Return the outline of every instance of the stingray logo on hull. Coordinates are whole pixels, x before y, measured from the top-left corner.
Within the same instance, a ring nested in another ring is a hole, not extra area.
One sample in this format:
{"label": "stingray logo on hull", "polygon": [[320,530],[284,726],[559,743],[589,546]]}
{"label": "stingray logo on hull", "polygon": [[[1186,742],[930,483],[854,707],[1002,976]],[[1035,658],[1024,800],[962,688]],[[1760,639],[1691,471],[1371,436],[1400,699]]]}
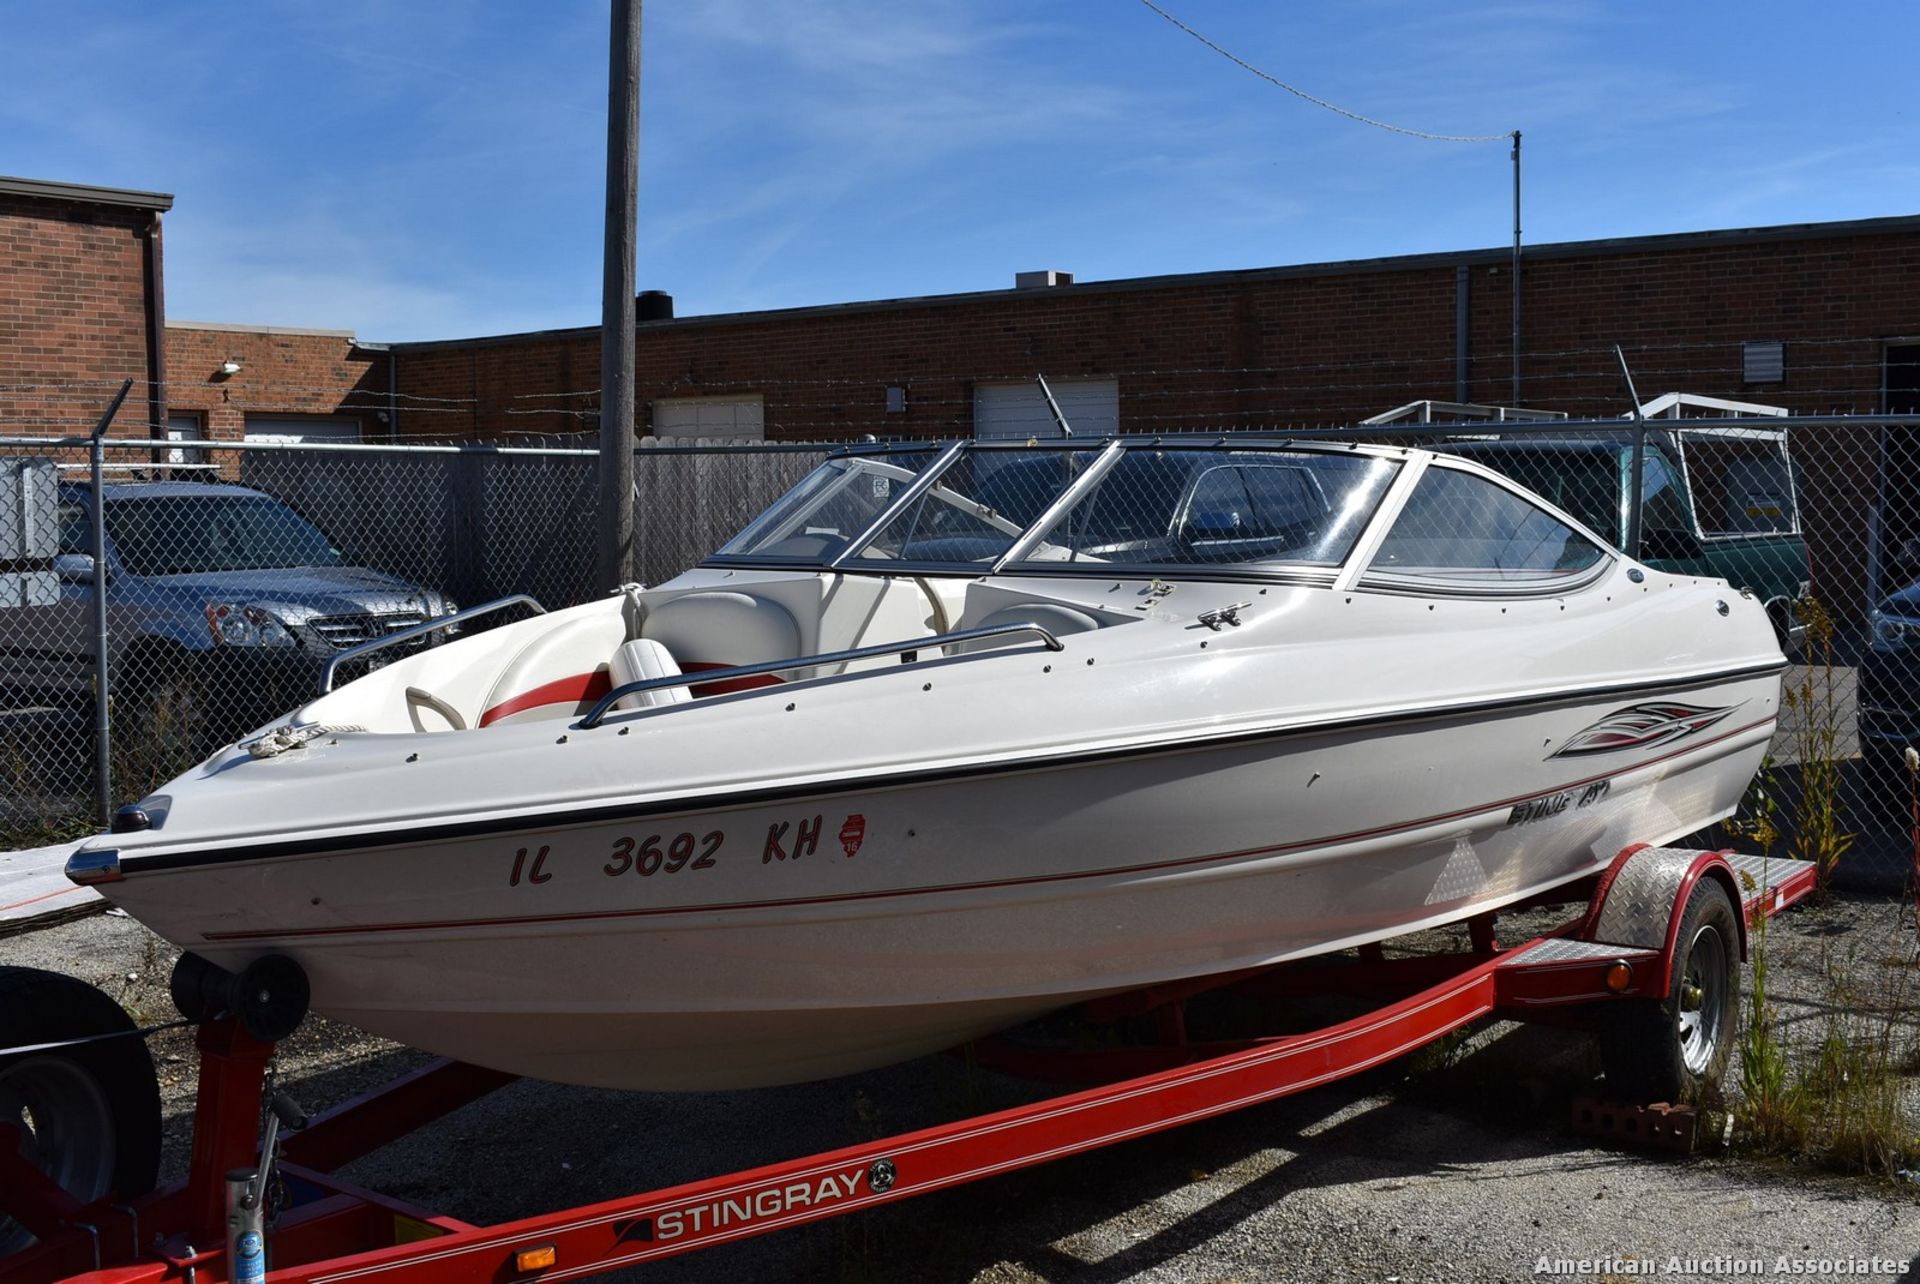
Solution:
{"label": "stingray logo on hull", "polygon": [[1661,701],[1636,705],[1617,710],[1570,737],[1551,757],[1572,757],[1654,747],[1689,736],[1726,718],[1741,706],[1705,707],[1670,701]]}

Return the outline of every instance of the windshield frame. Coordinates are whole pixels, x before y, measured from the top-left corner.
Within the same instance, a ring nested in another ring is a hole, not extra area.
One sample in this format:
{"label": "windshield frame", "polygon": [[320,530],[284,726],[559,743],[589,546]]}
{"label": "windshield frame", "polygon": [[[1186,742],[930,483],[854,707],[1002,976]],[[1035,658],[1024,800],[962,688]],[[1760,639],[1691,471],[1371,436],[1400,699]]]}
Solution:
{"label": "windshield frame", "polygon": [[[894,453],[937,454],[909,486],[899,487],[889,504],[868,523],[868,528],[829,558],[802,559],[713,552],[698,564],[706,568],[782,571],[830,571],[849,574],[967,578],[997,575],[1123,579],[1169,579],[1327,584],[1337,579],[1363,548],[1365,535],[1379,518],[1407,461],[1404,450],[1363,444],[1309,441],[1280,437],[1181,436],[1177,434],[1013,441],[975,440],[866,443],[833,452],[822,465],[845,458],[884,460]],[[1033,559],[1048,533],[1108,476],[1128,453],[1136,451],[1360,457],[1390,462],[1394,471],[1380,484],[1366,513],[1356,515],[1356,537],[1338,563],[1239,562],[1203,563]],[[991,561],[961,563],[892,558],[868,560],[859,556],[868,543],[924,496],[944,492],[939,478],[965,458],[1000,453],[1033,457],[1045,454],[1094,454],[1076,477],[1056,494],[1010,545]]]}

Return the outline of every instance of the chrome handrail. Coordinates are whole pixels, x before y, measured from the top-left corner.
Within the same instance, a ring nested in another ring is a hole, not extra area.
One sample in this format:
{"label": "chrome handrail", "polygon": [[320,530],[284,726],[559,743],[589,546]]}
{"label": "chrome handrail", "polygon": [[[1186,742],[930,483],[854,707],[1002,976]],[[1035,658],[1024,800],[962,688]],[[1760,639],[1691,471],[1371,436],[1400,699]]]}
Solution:
{"label": "chrome handrail", "polygon": [[913,663],[920,651],[985,638],[1021,634],[1037,635],[1048,651],[1063,651],[1063,645],[1051,631],[1039,624],[1010,622],[866,647],[790,659],[637,680],[617,686],[600,698],[578,724],[583,730],[597,727],[615,703],[627,696],[653,690],[686,687],[899,654],[904,655],[903,663]]}
{"label": "chrome handrail", "polygon": [[546,614],[546,609],[534,598],[523,593],[497,599],[450,615],[437,618],[357,645],[331,657],[319,681],[319,695],[326,695],[331,691],[338,668],[349,661],[374,651],[447,628],[512,605],[525,604],[538,614]]}

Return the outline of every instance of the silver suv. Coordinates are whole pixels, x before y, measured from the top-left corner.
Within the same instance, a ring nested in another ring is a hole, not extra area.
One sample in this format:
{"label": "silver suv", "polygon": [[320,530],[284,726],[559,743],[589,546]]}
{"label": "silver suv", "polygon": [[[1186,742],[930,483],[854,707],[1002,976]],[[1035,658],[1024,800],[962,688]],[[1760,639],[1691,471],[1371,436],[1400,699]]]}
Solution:
{"label": "silver suv", "polygon": [[[456,610],[444,594],[368,568],[353,565],[321,530],[271,495],[240,486],[184,482],[124,482],[104,486],[109,657],[117,708],[133,714],[184,691],[193,692],[201,734],[225,740],[311,697],[321,672],[338,651]],[[57,602],[0,609],[0,687],[72,701],[91,693],[94,672],[92,487],[63,483],[59,493],[60,554],[54,564],[61,583]]]}

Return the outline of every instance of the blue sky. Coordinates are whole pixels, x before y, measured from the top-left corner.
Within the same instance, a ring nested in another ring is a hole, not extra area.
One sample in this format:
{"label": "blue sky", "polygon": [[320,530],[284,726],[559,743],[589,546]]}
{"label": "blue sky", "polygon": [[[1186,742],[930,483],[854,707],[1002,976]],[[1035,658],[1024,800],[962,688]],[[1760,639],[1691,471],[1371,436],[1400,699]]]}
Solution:
{"label": "blue sky", "polygon": [[[1511,237],[1508,148],[1395,137],[1310,106],[1230,65],[1133,0],[652,0],[645,8],[638,284],[672,292],[683,315],[1007,287],[1015,271],[1054,266],[1085,280],[1504,245]],[[432,339],[598,322],[607,26],[605,0],[480,5],[447,1],[218,4],[13,0],[4,7],[8,73],[0,83],[0,174],[174,192],[166,227],[168,312],[174,318],[351,329],[370,340]],[[1318,5],[1162,0],[1163,6],[1253,64],[1352,110],[1430,132],[1525,132],[1525,236],[1537,242],[1920,212],[1920,145],[1910,87],[1920,8],[1880,5],[1368,0]]]}

